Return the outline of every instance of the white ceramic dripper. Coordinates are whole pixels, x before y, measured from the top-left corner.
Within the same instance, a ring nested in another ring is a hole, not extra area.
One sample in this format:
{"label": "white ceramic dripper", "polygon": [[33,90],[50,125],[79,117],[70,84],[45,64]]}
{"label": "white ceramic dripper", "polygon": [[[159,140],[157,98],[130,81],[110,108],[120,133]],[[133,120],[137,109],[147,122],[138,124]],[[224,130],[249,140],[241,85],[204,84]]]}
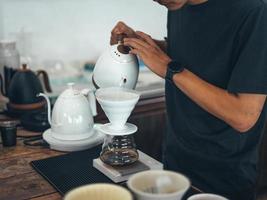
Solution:
{"label": "white ceramic dripper", "polygon": [[123,130],[127,128],[125,125],[131,113],[134,108],[140,97],[140,94],[138,93],[134,90],[116,87],[112,87],[110,88],[101,88],[97,90],[95,94],[97,101],[98,101],[109,120],[111,124],[110,125],[110,129],[114,130],[115,131],[119,131]]}

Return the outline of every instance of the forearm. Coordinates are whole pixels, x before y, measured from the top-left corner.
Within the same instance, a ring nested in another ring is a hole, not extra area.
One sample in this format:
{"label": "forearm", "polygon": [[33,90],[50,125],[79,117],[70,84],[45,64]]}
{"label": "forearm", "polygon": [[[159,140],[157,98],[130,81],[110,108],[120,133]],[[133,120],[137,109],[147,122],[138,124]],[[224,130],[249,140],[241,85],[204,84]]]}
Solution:
{"label": "forearm", "polygon": [[[222,89],[207,82],[198,77],[186,69],[182,72],[174,75],[173,80],[176,86],[195,102],[205,110],[228,124],[240,132],[245,132],[251,128],[255,124],[259,117],[267,95],[247,94],[240,94],[236,95],[228,93],[227,90]],[[152,71],[163,78],[165,78],[168,64],[172,59],[165,53],[162,50],[154,40],[148,35],[142,32],[135,32],[142,39],[132,38],[124,38],[124,44],[131,47],[131,53],[138,55]]]}
{"label": "forearm", "polygon": [[258,105],[264,105],[265,97],[256,98],[249,95],[237,95],[229,93],[228,91],[215,86],[201,79],[189,71],[185,69],[183,72],[174,76],[174,81],[175,85],[196,103],[200,106],[205,110],[218,118],[224,121],[235,129],[241,132],[245,132],[254,125],[258,118],[261,112],[262,106]]}

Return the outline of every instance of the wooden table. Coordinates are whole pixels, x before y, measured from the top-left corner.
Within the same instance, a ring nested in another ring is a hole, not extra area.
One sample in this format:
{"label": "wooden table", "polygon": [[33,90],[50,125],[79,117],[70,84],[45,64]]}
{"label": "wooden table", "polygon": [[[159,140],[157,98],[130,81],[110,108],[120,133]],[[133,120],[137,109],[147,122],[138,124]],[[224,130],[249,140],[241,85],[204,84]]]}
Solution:
{"label": "wooden table", "polygon": [[[51,185],[32,168],[29,164],[31,161],[50,157],[63,154],[63,153],[40,147],[30,147],[24,145],[22,139],[17,138],[17,145],[14,147],[4,147],[0,144],[0,200],[17,200],[32,199],[39,200],[43,199],[56,200],[62,199],[62,198]],[[22,130],[18,130],[18,135],[24,135],[29,133]]]}
{"label": "wooden table", "polygon": [[[61,152],[51,150],[47,148],[26,146],[23,143],[23,138],[19,137],[17,139],[17,145],[14,147],[4,147],[0,143],[0,200],[22,200],[27,199],[42,200],[46,199],[53,200],[58,200],[63,198],[50,184],[31,167],[29,163],[34,160],[42,159],[65,154]],[[161,159],[161,151],[162,137],[165,125],[165,98],[162,96],[146,99],[141,99],[137,105],[130,118],[129,121],[135,124],[139,127],[138,133],[135,134],[135,138],[138,148],[144,152],[159,160]],[[18,136],[24,136],[40,135],[40,133],[35,133],[23,130],[21,127],[17,132]],[[98,111],[99,115],[95,118],[95,122],[105,122],[106,118],[103,112],[98,106]],[[147,145],[147,141],[150,141],[150,145]]]}

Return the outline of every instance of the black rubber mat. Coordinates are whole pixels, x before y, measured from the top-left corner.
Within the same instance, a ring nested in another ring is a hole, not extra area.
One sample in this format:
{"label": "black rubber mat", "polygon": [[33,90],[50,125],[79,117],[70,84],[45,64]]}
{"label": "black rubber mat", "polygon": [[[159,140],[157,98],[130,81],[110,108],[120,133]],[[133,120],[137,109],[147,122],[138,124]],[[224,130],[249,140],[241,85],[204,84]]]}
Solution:
{"label": "black rubber mat", "polygon": [[[50,183],[60,194],[64,196],[68,191],[79,186],[87,184],[96,183],[112,183],[112,181],[96,169],[93,166],[93,160],[99,156],[101,150],[101,146],[100,146],[84,151],[77,152],[45,159],[33,161],[31,163],[32,167]],[[183,200],[188,199],[186,198],[194,194],[199,193],[191,188],[183,198]],[[120,184],[126,187],[125,183]]]}
{"label": "black rubber mat", "polygon": [[31,162],[32,167],[47,180],[50,184],[54,186],[55,189],[63,195],[70,190],[76,187],[87,184],[94,183],[111,183],[112,181],[105,176],[100,172],[93,167],[93,160],[99,156],[101,150],[100,146],[88,150],[77,152],[45,159],[34,161]]}

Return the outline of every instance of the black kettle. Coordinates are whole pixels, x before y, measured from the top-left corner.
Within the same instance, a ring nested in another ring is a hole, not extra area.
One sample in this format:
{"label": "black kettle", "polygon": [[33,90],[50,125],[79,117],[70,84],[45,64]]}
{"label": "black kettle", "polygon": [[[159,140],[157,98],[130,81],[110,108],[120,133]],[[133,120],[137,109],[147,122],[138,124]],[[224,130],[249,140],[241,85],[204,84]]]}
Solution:
{"label": "black kettle", "polygon": [[5,82],[5,86],[3,83],[3,78],[4,77],[0,76],[1,90],[2,94],[10,100],[7,104],[7,114],[17,117],[26,112],[30,112],[34,111],[39,110],[45,107],[46,102],[41,98],[35,96],[43,91],[44,93],[43,89],[42,84],[39,78],[42,74],[43,79],[42,79],[44,87],[47,92],[52,92],[49,82],[49,79],[47,74],[45,71],[41,70],[36,71],[36,73],[29,69],[24,63],[20,69],[15,69],[6,67],[4,68]]}

